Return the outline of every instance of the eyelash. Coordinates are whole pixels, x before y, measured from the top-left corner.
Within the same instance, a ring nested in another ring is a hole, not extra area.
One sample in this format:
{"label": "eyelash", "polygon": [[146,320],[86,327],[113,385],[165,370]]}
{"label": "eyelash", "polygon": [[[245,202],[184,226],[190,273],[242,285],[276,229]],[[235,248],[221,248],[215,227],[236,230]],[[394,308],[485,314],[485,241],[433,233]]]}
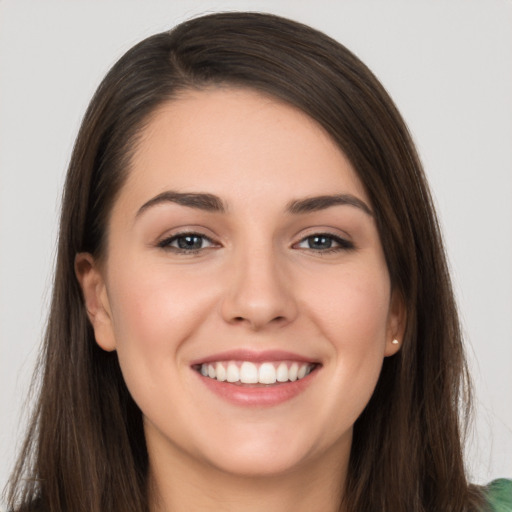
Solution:
{"label": "eyelash", "polygon": [[[213,247],[218,246],[213,240],[205,235],[200,233],[190,232],[183,232],[171,236],[161,241],[157,244],[159,248],[181,254],[197,254],[206,249]],[[174,242],[177,242],[181,239],[185,239],[188,238],[198,238],[204,241],[208,241],[211,245],[210,247],[189,248],[177,247],[170,245]]]}
{"label": "eyelash", "polygon": [[338,236],[334,235],[330,233],[314,233],[303,238],[296,244],[294,246],[310,241],[313,239],[327,239],[336,244],[336,247],[330,247],[323,249],[316,249],[309,247],[303,247],[308,251],[317,253],[322,255],[327,254],[343,251],[349,251],[355,249],[355,247],[353,243],[349,241]]}
{"label": "eyelash", "polygon": [[[197,254],[207,249],[218,247],[219,245],[206,235],[194,232],[183,232],[171,236],[159,242],[157,246],[162,249],[171,251],[175,253],[190,255]],[[314,233],[303,238],[291,247],[296,248],[301,248],[314,253],[322,255],[345,251],[355,250],[355,246],[352,242],[330,233]],[[194,248],[178,247],[171,245],[175,242],[179,244],[179,241],[187,238],[194,238],[209,242],[210,246]],[[321,248],[317,249],[310,247],[300,247],[300,244],[311,242],[315,239],[326,239],[336,245],[333,247]]]}

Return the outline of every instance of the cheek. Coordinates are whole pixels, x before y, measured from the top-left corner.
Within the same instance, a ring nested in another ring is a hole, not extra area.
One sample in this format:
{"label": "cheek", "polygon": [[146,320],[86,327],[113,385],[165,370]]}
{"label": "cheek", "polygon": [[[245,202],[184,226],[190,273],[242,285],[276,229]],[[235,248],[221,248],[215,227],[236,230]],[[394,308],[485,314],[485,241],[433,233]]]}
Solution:
{"label": "cheek", "polygon": [[326,280],[316,281],[315,299],[309,301],[308,312],[314,323],[321,331],[321,336],[329,341],[332,355],[329,359],[327,371],[332,372],[333,380],[336,384],[327,392],[330,397],[331,407],[335,401],[347,416],[338,419],[344,423],[355,421],[371,397],[381,371],[387,340],[390,299],[390,286],[387,271],[365,272],[339,273]]}
{"label": "cheek", "polygon": [[154,377],[168,378],[170,369],[179,371],[180,353],[181,345],[189,340],[204,317],[212,311],[212,296],[207,287],[198,288],[198,280],[185,272],[171,272],[164,264],[126,263],[121,262],[111,274],[111,284],[109,294],[116,347],[122,370],[128,386],[135,396],[137,392],[131,385],[139,388],[139,382],[145,382],[147,387],[159,380]]}
{"label": "cheek", "polygon": [[205,286],[198,288],[198,276],[190,272],[172,269],[163,262],[151,263],[141,261],[134,264],[120,264],[112,275],[109,298],[111,302],[117,340],[121,345],[131,339],[144,344],[150,344],[165,340],[167,344],[172,344],[172,340],[180,338],[180,331],[185,337],[187,329],[192,327],[200,318],[201,312],[210,299]]}
{"label": "cheek", "polygon": [[386,337],[390,303],[390,285],[388,276],[385,266],[378,265],[369,272],[367,266],[359,270],[356,266],[347,271],[335,269],[332,273],[320,276],[308,283],[309,293],[305,306],[314,317],[314,323],[323,330],[326,337],[331,340],[332,344],[340,350],[365,353],[372,347],[379,347],[383,350]]}

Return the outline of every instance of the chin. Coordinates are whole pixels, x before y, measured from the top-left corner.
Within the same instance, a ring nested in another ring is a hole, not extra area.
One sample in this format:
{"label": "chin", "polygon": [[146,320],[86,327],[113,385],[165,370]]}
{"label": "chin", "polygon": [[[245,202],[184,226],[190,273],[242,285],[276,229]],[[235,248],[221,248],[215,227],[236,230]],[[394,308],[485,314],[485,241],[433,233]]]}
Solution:
{"label": "chin", "polygon": [[240,453],[240,450],[236,450],[236,453],[230,453],[229,456],[215,459],[209,462],[224,473],[240,477],[255,478],[260,478],[277,477],[295,471],[301,466],[304,461],[304,457],[299,454],[280,454],[275,451],[269,451],[257,453],[253,451],[246,453]]}
{"label": "chin", "polygon": [[282,432],[265,433],[258,425],[258,435],[249,435],[245,432],[239,436],[232,436],[227,444],[219,442],[209,448],[205,454],[209,464],[224,472],[243,477],[266,477],[283,475],[299,468],[315,455],[311,442],[301,436],[292,437],[287,428],[285,436]]}

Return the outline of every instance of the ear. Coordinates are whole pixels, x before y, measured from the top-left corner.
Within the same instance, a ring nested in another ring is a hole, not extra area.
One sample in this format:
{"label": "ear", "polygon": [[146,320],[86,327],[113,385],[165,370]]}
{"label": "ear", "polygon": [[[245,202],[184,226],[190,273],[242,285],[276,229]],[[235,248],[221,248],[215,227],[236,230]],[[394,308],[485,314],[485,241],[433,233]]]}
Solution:
{"label": "ear", "polygon": [[388,319],[387,334],[385,352],[386,357],[396,354],[400,349],[402,345],[405,331],[406,319],[407,318],[405,303],[402,294],[395,290],[394,290],[391,297],[389,313]]}
{"label": "ear", "polygon": [[75,273],[81,287],[88,316],[93,327],[97,344],[106,351],[112,351],[116,349],[116,343],[114,333],[111,311],[104,279],[98,264],[90,253],[78,253],[75,258]]}

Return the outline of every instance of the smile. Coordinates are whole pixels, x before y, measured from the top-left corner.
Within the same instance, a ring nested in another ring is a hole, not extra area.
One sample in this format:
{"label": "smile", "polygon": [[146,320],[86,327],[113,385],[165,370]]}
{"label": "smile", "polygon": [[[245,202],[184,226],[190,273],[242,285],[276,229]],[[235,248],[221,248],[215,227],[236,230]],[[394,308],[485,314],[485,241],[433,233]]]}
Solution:
{"label": "smile", "polygon": [[316,360],[304,355],[278,350],[256,351],[242,349],[213,354],[191,362],[191,368],[198,377],[199,381],[209,392],[237,406],[250,407],[269,407],[279,405],[302,395],[317,378],[323,365],[321,361]]}
{"label": "smile", "polygon": [[302,379],[311,373],[317,365],[314,363],[310,363],[291,361],[277,361],[256,363],[249,361],[221,361],[217,362],[204,363],[195,367],[203,376],[220,382],[224,382],[236,384],[254,384],[271,385],[292,382]]}

